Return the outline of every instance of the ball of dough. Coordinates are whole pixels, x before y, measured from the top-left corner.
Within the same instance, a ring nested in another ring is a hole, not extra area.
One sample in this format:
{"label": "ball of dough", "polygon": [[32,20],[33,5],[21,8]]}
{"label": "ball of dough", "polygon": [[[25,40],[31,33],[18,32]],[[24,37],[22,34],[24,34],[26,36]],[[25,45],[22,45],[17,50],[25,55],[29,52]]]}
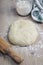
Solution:
{"label": "ball of dough", "polygon": [[34,23],[32,21],[28,20],[18,20],[14,22],[10,27],[9,34],[8,35],[9,39],[11,42],[11,43],[22,46],[25,46],[35,43],[36,40],[38,36],[38,32],[36,28]]}

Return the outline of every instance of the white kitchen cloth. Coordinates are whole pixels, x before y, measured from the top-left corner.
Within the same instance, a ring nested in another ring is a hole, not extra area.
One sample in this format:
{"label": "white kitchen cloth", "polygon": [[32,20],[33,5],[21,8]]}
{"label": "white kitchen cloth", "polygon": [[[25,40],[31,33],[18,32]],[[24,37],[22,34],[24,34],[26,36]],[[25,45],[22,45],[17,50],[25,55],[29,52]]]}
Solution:
{"label": "white kitchen cloth", "polygon": [[31,15],[34,20],[39,22],[43,22],[43,0],[34,0],[33,7],[32,12],[31,10]]}

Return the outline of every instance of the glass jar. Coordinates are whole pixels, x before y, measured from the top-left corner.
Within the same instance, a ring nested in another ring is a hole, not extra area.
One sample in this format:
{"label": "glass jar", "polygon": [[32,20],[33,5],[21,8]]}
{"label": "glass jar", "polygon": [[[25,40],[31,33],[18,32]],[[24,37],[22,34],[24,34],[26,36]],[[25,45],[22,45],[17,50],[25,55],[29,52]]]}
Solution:
{"label": "glass jar", "polygon": [[31,11],[32,10],[32,6],[33,0],[16,0],[16,10],[18,14],[24,16],[28,15]]}

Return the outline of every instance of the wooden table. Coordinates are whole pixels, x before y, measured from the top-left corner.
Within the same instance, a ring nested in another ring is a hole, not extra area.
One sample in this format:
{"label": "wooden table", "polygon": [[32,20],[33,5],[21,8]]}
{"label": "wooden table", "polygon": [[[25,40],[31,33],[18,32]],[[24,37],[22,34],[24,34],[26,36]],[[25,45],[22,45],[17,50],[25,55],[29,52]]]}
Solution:
{"label": "wooden table", "polygon": [[[15,1],[11,0],[13,1],[9,0],[10,1],[6,0],[1,0],[0,5],[1,5],[0,10],[0,36],[4,37],[8,42],[7,35],[10,24],[16,20],[20,19],[21,18],[26,19],[30,20],[29,19],[33,21],[31,22],[34,22],[35,23],[41,37],[41,40],[38,41],[42,41],[39,43],[43,43],[43,24],[39,24],[34,21],[30,18],[32,17],[30,15],[26,17],[22,17],[18,15],[17,15],[16,11],[14,7],[14,3],[13,2]],[[33,55],[34,54],[30,54],[29,49],[28,47],[24,47],[14,46],[12,44],[12,48],[16,51],[17,51],[18,54],[23,55],[24,59],[24,60],[20,65],[43,65],[43,49],[43,47],[41,51],[40,49],[38,50],[39,54],[42,54],[42,56],[38,57]],[[0,65],[19,65],[17,64],[9,57],[10,56],[4,55],[0,53]],[[12,3],[13,3],[13,4],[12,5]]]}

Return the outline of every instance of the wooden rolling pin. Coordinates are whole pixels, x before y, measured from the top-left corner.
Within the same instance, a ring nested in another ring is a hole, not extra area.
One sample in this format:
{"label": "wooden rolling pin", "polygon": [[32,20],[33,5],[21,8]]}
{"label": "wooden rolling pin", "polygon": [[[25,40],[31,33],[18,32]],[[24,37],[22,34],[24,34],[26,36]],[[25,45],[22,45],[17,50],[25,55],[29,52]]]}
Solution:
{"label": "wooden rolling pin", "polygon": [[0,37],[0,51],[5,54],[7,54],[18,63],[21,63],[23,60],[23,58],[15,52],[12,48],[11,44],[10,44],[4,40],[4,39]]}

